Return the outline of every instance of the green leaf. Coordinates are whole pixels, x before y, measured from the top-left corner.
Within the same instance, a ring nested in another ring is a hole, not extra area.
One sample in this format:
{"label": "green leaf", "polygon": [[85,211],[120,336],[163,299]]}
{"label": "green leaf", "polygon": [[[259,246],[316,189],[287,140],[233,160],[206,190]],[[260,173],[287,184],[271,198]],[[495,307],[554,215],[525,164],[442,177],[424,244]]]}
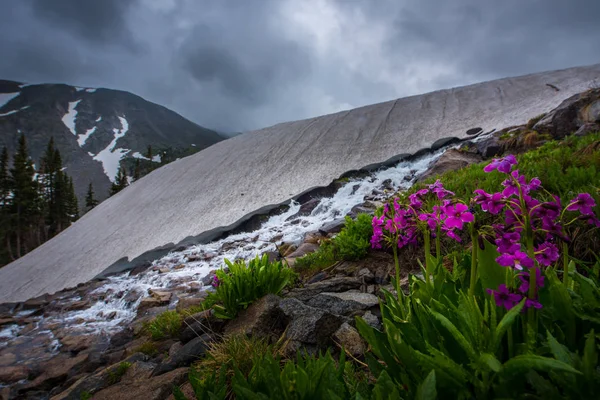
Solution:
{"label": "green leaf", "polygon": [[444,316],[432,310],[430,310],[431,315],[437,320],[441,323],[444,328],[449,331],[452,336],[465,351],[469,357],[473,360],[477,358],[475,351],[471,345],[462,334],[450,320]]}
{"label": "green leaf", "polygon": [[587,379],[594,380],[594,374],[596,370],[598,363],[598,356],[595,341],[595,334],[593,328],[587,338],[585,345],[583,357],[583,372]]}
{"label": "green leaf", "polygon": [[494,342],[492,346],[492,350],[495,354],[499,347],[503,337],[506,332],[512,325],[517,317],[520,313],[525,303],[526,299],[523,300],[506,313],[496,328]]}
{"label": "green leaf", "polygon": [[548,345],[552,353],[555,358],[560,361],[568,364],[573,365],[573,361],[568,351],[565,346],[561,345],[551,333],[548,329],[547,334]]}
{"label": "green leaf", "polygon": [[491,244],[486,240],[484,240],[484,250],[478,249],[477,253],[478,265],[478,273],[483,288],[497,289],[502,284],[507,284],[506,279],[506,268],[499,265],[496,261],[496,259],[499,255],[496,249],[496,246]]}
{"label": "green leaf", "polygon": [[550,358],[534,355],[520,355],[511,359],[504,364],[502,368],[502,373],[509,375],[524,373],[532,369],[544,372],[555,371],[562,371],[577,374],[582,374],[578,370],[567,364],[558,360]]}
{"label": "green leaf", "polygon": [[421,400],[433,400],[437,399],[436,380],[435,374],[435,370],[431,370],[431,372],[427,376],[423,382],[418,387],[416,399]]}
{"label": "green leaf", "polygon": [[479,358],[478,363],[480,366],[485,367],[494,372],[498,372],[502,369],[502,365],[498,359],[493,355],[488,353],[483,353]]}

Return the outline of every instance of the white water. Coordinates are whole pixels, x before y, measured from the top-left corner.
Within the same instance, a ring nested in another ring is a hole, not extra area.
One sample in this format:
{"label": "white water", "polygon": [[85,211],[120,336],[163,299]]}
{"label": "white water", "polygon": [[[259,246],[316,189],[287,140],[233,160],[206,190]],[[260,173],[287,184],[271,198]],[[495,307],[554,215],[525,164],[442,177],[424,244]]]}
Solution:
{"label": "white water", "polygon": [[[88,295],[91,304],[86,309],[60,313],[46,318],[34,317],[36,328],[26,336],[51,335],[47,328],[58,323],[62,330],[67,328],[70,332],[108,336],[118,332],[136,317],[138,307],[142,299],[148,296],[148,289],[170,290],[175,287],[182,288],[201,285],[201,279],[211,271],[223,267],[225,259],[250,259],[269,251],[276,251],[276,243],[282,242],[300,244],[307,233],[313,232],[332,222],[340,220],[357,205],[364,203],[366,197],[378,193],[378,199],[383,199],[393,193],[383,193],[384,181],[389,181],[396,190],[408,189],[414,182],[446,149],[440,150],[412,161],[402,162],[392,168],[383,168],[363,178],[350,179],[331,197],[322,198],[310,215],[297,216],[301,204],[291,200],[289,209],[280,215],[272,216],[256,231],[236,234],[207,244],[196,245],[179,252],[173,252],[153,262],[152,267],[135,276],[127,273],[112,277]],[[20,335],[21,326],[9,325],[0,331],[0,348],[8,345]],[[56,352],[60,345],[56,338],[49,336],[52,340],[49,351]],[[69,298],[61,298],[60,303],[69,304],[82,299],[76,296]],[[188,261],[189,256],[197,257],[198,261]],[[26,317],[28,312],[21,312],[17,316]],[[173,300],[170,307],[177,303]]]}
{"label": "white water", "polygon": [[[80,331],[107,334],[119,330],[123,324],[135,318],[137,308],[142,298],[147,297],[149,289],[168,289],[177,286],[189,286],[191,282],[196,285],[212,270],[217,269],[224,265],[224,260],[249,259],[266,252],[276,250],[276,242],[300,244],[307,233],[316,231],[328,223],[340,220],[375,191],[382,190],[384,181],[389,180],[395,189],[408,189],[419,175],[427,170],[428,166],[442,154],[444,149],[413,161],[403,162],[394,167],[379,170],[364,178],[352,179],[339,189],[332,197],[322,198],[309,216],[294,216],[300,209],[300,204],[292,200],[288,210],[281,214],[270,217],[258,230],[236,234],[207,244],[196,245],[179,252],[173,252],[153,262],[153,267],[133,277],[128,273],[109,278],[106,283],[94,291],[91,295],[104,295],[104,300],[96,302],[87,309],[65,313],[60,322]],[[188,256],[198,257],[199,261],[188,261]],[[115,316],[110,321],[105,317],[114,312]]]}

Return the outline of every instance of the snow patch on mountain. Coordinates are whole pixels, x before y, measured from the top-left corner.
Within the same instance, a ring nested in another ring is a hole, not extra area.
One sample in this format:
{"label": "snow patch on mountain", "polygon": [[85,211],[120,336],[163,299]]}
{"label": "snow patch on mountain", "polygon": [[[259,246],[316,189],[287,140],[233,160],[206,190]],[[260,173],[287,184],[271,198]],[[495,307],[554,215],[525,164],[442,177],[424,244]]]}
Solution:
{"label": "snow patch on mountain", "polygon": [[102,116],[99,116],[96,120],[95,122],[100,122],[102,120]]}
{"label": "snow patch on mountain", "polygon": [[62,121],[67,128],[74,134],[72,135],[78,135],[76,134],[75,125],[75,121],[77,116],[77,112],[75,109],[81,100],[78,100],[74,102],[69,102],[69,105],[68,112],[63,116]]}
{"label": "snow patch on mountain", "polygon": [[98,89],[92,88],[87,88],[84,90],[88,93],[93,93]]}
{"label": "snow patch on mountain", "polygon": [[[139,159],[142,159],[150,161],[150,160],[148,157],[144,156],[140,153],[138,152],[136,152],[132,154],[132,157]],[[154,156],[153,156],[151,161],[159,163],[161,162],[161,157],[160,155],[156,155]]]}
{"label": "snow patch on mountain", "polygon": [[105,173],[110,180],[114,183],[121,159],[132,150],[119,148],[115,149],[118,139],[124,137],[129,129],[129,125],[127,121],[124,117],[119,117],[122,129],[113,129],[114,137],[110,144],[103,150],[96,155],[93,159],[102,163]]}
{"label": "snow patch on mountain", "polygon": [[25,106],[21,108],[16,110],[8,111],[10,112],[0,114],[0,117],[2,117],[10,115],[26,109],[30,107],[31,106]]}
{"label": "snow patch on mountain", "polygon": [[96,130],[96,126],[95,126],[88,130],[87,130],[85,134],[81,135],[78,136],[77,140],[80,147],[81,147],[85,144],[87,140]]}
{"label": "snow patch on mountain", "polygon": [[0,108],[1,108],[13,99],[20,95],[20,92],[15,92],[13,93],[0,93]]}

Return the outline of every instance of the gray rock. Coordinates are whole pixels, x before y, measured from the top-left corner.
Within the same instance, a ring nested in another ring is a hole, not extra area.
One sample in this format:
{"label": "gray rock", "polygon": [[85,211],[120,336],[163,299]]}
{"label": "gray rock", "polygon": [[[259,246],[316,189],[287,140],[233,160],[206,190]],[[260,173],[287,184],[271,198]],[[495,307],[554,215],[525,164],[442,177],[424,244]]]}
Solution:
{"label": "gray rock", "polygon": [[486,139],[476,143],[475,146],[479,154],[485,159],[491,158],[496,156],[502,153],[503,149],[503,145],[500,143],[500,139],[495,135],[493,135]]}
{"label": "gray rock", "polygon": [[179,336],[180,341],[185,344],[193,339],[203,335],[203,334],[218,335],[222,333],[226,322],[225,320],[219,319],[213,316],[210,309],[187,317],[183,320],[183,329]]}
{"label": "gray rock", "polygon": [[279,308],[279,304],[282,299],[274,294],[268,294],[251,305],[245,310],[239,313],[237,317],[226,325],[225,330],[225,335],[247,335],[255,337],[268,338],[275,341],[281,336],[287,325],[288,319],[284,312]]}
{"label": "gray rock", "polygon": [[449,149],[423,174],[416,181],[421,182],[430,177],[443,174],[443,173],[460,169],[474,163],[482,161],[481,157],[475,154],[459,151],[455,149]]}
{"label": "gray rock", "polygon": [[307,254],[314,252],[318,250],[319,246],[318,244],[310,243],[302,243],[296,250],[290,254],[285,257],[292,258],[296,258],[301,257]]}
{"label": "gray rock", "polygon": [[341,346],[354,357],[358,357],[363,356],[365,352],[367,347],[365,343],[356,329],[347,323],[345,321],[333,335],[334,338],[337,344]]}
{"label": "gray rock", "polygon": [[600,89],[595,89],[574,95],[566,99],[562,103],[534,125],[533,129],[542,133],[547,133],[558,139],[562,138],[578,130],[583,124],[600,122]]}
{"label": "gray rock", "polygon": [[302,301],[307,301],[316,296],[317,294],[325,292],[343,292],[354,289],[359,289],[362,283],[361,280],[354,277],[335,277],[333,278],[314,283],[308,284],[302,288],[293,288],[287,295],[287,297],[296,298]]}
{"label": "gray rock", "polygon": [[595,123],[587,123],[583,125],[575,132],[574,136],[585,136],[592,133],[599,132],[600,132],[600,125]]}
{"label": "gray rock", "polygon": [[279,306],[284,313],[290,320],[286,333],[286,337],[292,341],[306,345],[315,345],[321,348],[328,346],[331,341],[331,336],[345,320],[343,317],[336,315],[324,310],[314,308],[306,305],[297,299],[288,298],[281,301]]}
{"label": "gray rock", "polygon": [[382,324],[379,318],[370,311],[367,311],[362,317],[365,322],[372,327],[376,329],[381,330],[382,328]]}
{"label": "gray rock", "polygon": [[186,366],[200,359],[204,356],[209,347],[209,343],[213,340],[211,336],[207,334],[195,338],[187,343],[172,356],[170,356],[154,369],[152,376],[162,375],[163,374],[176,369],[176,368]]}
{"label": "gray rock", "polygon": [[342,219],[338,220],[335,220],[331,222],[325,224],[319,228],[319,232],[324,236],[326,236],[329,234],[335,233],[339,233],[345,225],[345,221]]}
{"label": "gray rock", "polygon": [[378,298],[374,294],[351,292],[345,292],[341,293],[322,293],[317,295],[305,303],[311,306],[320,309],[327,310],[334,314],[348,316],[355,314],[357,311],[361,311],[380,304]]}

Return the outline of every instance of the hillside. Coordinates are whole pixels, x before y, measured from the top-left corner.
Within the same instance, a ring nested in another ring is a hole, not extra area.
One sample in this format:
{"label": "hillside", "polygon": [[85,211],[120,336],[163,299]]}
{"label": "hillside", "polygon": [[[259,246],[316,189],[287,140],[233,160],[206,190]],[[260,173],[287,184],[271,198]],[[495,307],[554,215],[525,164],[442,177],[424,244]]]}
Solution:
{"label": "hillside", "polygon": [[326,186],[346,172],[379,165],[440,146],[451,138],[467,139],[472,132],[485,132],[526,123],[530,118],[553,109],[568,97],[588,89],[600,75],[600,64],[504,79],[415,96],[306,120],[285,123],[240,135],[158,169],[98,206],[68,229],[25,256],[0,270],[0,301],[16,301],[74,286],[93,278],[112,266],[112,270],[149,263],[175,247],[213,238],[228,227],[232,227],[254,214],[284,203],[316,187]]}
{"label": "hillside", "polygon": [[[73,177],[76,192],[81,205],[89,183],[92,182],[99,200],[103,200],[108,196],[110,185],[114,181],[120,162],[130,170],[133,166],[135,157],[147,164],[161,165],[161,156],[166,151],[172,159],[194,153],[224,139],[215,132],[197,125],[168,109],[128,92],[108,89],[80,88],[62,84],[43,84],[29,85],[0,79],[0,148],[6,145],[11,155],[14,151],[21,133],[25,134],[32,159],[37,164],[51,136],[61,154],[68,174]],[[152,146],[154,156],[152,161],[145,158],[148,146]]]}

